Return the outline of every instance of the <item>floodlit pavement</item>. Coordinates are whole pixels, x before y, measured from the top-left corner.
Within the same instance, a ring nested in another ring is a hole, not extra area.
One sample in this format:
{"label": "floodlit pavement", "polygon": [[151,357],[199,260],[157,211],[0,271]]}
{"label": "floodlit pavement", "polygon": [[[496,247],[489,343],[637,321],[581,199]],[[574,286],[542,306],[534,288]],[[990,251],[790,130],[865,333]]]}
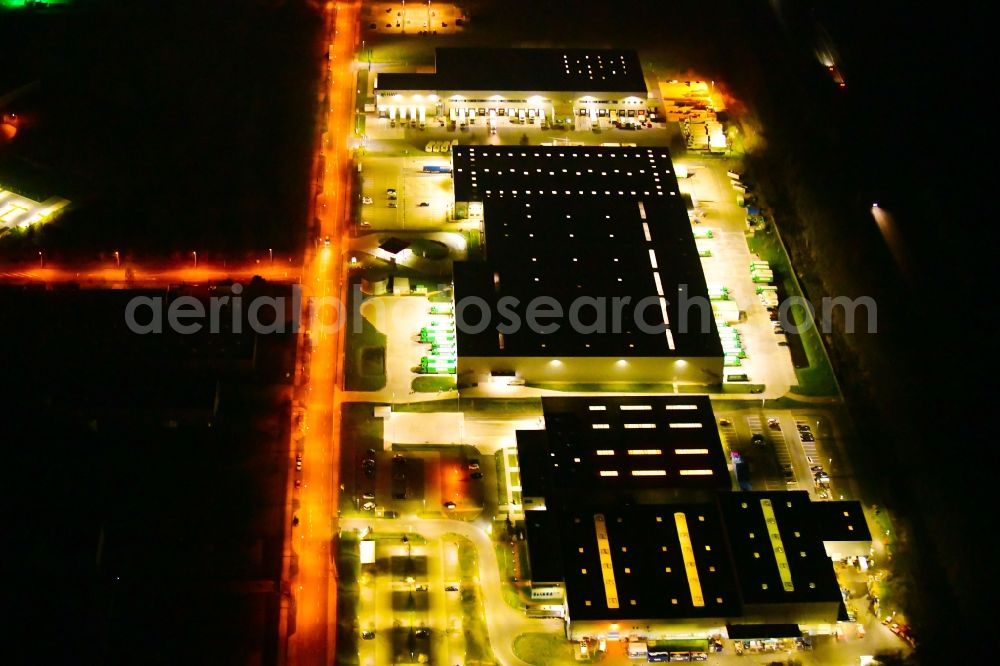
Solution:
{"label": "floodlit pavement", "polygon": [[746,240],[746,210],[736,204],[735,193],[726,174],[729,163],[723,160],[687,157],[677,160],[677,164],[687,167],[691,176],[679,182],[681,192],[691,193],[705,213],[703,220],[696,226],[712,230],[714,238],[697,241],[699,246],[711,250],[712,256],[701,259],[708,285],[720,285],[728,287],[731,297],[746,314],[746,320],[735,325],[743,338],[747,354],[743,367],[753,383],[766,385],[764,397],[774,398],[785,394],[791,386],[797,383],[788,348],[777,345],[780,337],[773,333],[773,325],[766,310],[755,293],[755,286],[751,280],[749,268],[752,259]]}
{"label": "floodlit pavement", "polygon": [[362,316],[386,336],[385,367],[387,382],[382,390],[370,392],[351,392],[351,399],[366,401],[407,402],[454,396],[454,391],[437,394],[413,393],[412,382],[418,375],[412,370],[420,365],[421,358],[429,354],[430,346],[417,341],[420,328],[427,325],[431,320],[429,313],[431,305],[426,297],[418,296],[401,297],[378,297],[367,299],[360,309]]}
{"label": "floodlit pavement", "polygon": [[[431,3],[411,2],[408,7],[405,2],[368,2],[364,17],[366,34],[373,32],[396,34],[416,34],[423,30],[438,34],[451,34],[461,29],[455,21],[463,16],[462,10],[456,4],[435,2]],[[374,24],[376,28],[371,28],[369,24]]]}
{"label": "floodlit pavement", "polygon": [[[392,558],[426,558],[427,566],[426,574],[415,572],[413,582],[405,582],[385,571],[373,574],[367,572],[362,578],[358,616],[359,631],[375,631],[375,638],[361,639],[359,647],[359,656],[363,665],[368,666],[392,662],[391,636],[394,628],[427,627],[432,631],[428,642],[417,642],[418,647],[426,646],[430,651],[432,663],[447,664],[459,664],[464,661],[465,641],[461,630],[463,617],[459,592],[448,592],[445,587],[459,580],[456,544],[449,539],[433,539],[408,547],[400,540],[375,534],[377,559],[387,563]],[[393,591],[427,595],[427,610],[411,609],[393,609],[392,598]],[[416,585],[427,585],[425,593],[416,591]]]}
{"label": "floodlit pavement", "polygon": [[[368,154],[363,163],[361,195],[371,199],[372,203],[363,205],[361,209],[361,219],[370,224],[373,229],[412,230],[433,230],[445,228],[452,211],[453,200],[453,182],[450,174],[423,173],[422,168],[427,165],[450,166],[450,154],[415,157],[391,157]],[[396,191],[396,199],[391,199],[387,192],[390,188]]]}
{"label": "floodlit pavement", "polygon": [[386,450],[393,444],[464,444],[475,446],[483,455],[491,455],[498,449],[516,446],[516,431],[540,429],[544,426],[541,418],[533,416],[472,416],[458,412],[393,412],[386,421],[384,429],[385,444]]}

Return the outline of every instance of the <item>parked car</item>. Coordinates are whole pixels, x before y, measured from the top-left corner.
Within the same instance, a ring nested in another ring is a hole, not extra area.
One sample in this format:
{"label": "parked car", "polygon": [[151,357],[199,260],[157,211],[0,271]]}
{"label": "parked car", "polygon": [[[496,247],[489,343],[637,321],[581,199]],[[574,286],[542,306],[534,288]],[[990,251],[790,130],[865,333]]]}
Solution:
{"label": "parked car", "polygon": [[444,508],[451,510],[455,509],[457,505],[456,504],[455,502],[448,500],[450,501],[445,501],[443,504]]}
{"label": "parked car", "polygon": [[367,640],[374,639],[375,635],[374,630],[366,630],[361,633],[362,639]]}
{"label": "parked car", "polygon": [[371,204],[373,203],[373,199],[371,197],[367,196],[363,196],[362,199],[362,203],[368,205],[366,204]]}

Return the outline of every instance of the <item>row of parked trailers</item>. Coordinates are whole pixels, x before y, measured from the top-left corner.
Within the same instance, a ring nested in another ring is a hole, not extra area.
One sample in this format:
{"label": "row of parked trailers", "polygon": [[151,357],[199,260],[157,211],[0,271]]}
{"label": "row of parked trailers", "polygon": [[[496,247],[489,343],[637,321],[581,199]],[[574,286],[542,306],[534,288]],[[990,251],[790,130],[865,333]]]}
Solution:
{"label": "row of parked trailers", "polygon": [[755,260],[750,262],[750,272],[752,281],[756,284],[769,284],[773,282],[773,272],[768,262],[764,260]]}
{"label": "row of parked trailers", "polygon": [[425,374],[457,374],[457,351],[454,314],[453,304],[433,304],[430,309],[431,319],[427,325],[420,329],[419,336],[419,342],[429,345],[429,354],[420,359],[420,373]]}
{"label": "row of parked trailers", "polygon": [[713,312],[724,353],[724,366],[729,367],[738,367],[742,365],[742,359],[746,358],[742,337],[737,329],[732,325],[739,321],[739,306],[731,297],[729,290],[726,286],[718,285],[709,285],[708,290]]}
{"label": "row of parked trailers", "polygon": [[[747,356],[742,337],[738,330],[733,326],[740,321],[740,311],[738,303],[732,299],[729,289],[725,285],[708,284],[708,292],[713,314],[719,333],[724,355],[724,367],[732,369],[741,367]],[[699,251],[700,256],[705,257],[712,255],[706,243],[713,238],[713,230],[703,227],[693,226],[693,231]],[[743,381],[747,381],[746,375],[739,375]]]}

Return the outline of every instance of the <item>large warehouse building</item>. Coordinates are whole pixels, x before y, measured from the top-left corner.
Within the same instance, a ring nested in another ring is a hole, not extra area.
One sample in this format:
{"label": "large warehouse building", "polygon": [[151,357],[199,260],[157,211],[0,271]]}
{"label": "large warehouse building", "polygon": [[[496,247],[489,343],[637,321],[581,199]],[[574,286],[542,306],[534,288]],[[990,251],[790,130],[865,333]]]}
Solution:
{"label": "large warehouse building", "polygon": [[[456,216],[482,220],[486,261],[455,263],[456,314],[460,316],[458,336],[458,371],[462,382],[594,383],[611,384],[635,382],[713,385],[722,383],[723,352],[693,234],[669,156],[664,148],[455,146],[453,155]],[[482,310],[491,318],[481,325]]]}
{"label": "large warehouse building", "polygon": [[637,52],[626,50],[512,48],[437,48],[434,73],[379,73],[375,82],[377,110],[382,117],[423,122],[428,118],[443,117],[457,122],[528,123],[580,118],[586,124],[602,125],[615,122],[634,124],[647,122],[647,89]]}
{"label": "large warehouse building", "polygon": [[[682,397],[666,396],[594,398],[544,397],[545,430],[518,431],[517,436],[523,505],[525,511],[565,508],[579,505],[580,501],[603,503],[656,504],[672,501],[708,500],[712,491],[730,489],[731,481],[709,398],[703,394]],[[566,503],[564,507],[547,507],[548,500]]]}
{"label": "large warehouse building", "polygon": [[674,638],[724,635],[759,638],[798,636],[802,631],[825,632],[846,614],[829,551],[830,547],[868,552],[871,536],[857,502],[811,502],[807,492],[730,492],[731,482],[707,397],[634,398],[542,398],[546,430],[518,432],[518,454],[525,497],[525,524],[533,595],[549,613],[563,617],[571,638]]}

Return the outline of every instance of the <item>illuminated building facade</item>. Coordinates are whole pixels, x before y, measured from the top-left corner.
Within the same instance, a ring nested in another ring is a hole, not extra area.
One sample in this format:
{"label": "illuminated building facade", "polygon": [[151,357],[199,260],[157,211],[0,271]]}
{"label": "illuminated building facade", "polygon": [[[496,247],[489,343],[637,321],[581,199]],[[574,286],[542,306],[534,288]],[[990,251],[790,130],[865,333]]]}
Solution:
{"label": "illuminated building facade", "polygon": [[484,124],[530,124],[580,119],[587,125],[605,125],[616,122],[631,125],[645,123],[651,119],[647,103],[648,93],[638,56],[634,51],[602,49],[550,49],[438,48],[436,52],[436,64],[434,73],[379,73],[375,88],[376,104],[380,117],[423,123],[438,116],[457,123]]}

